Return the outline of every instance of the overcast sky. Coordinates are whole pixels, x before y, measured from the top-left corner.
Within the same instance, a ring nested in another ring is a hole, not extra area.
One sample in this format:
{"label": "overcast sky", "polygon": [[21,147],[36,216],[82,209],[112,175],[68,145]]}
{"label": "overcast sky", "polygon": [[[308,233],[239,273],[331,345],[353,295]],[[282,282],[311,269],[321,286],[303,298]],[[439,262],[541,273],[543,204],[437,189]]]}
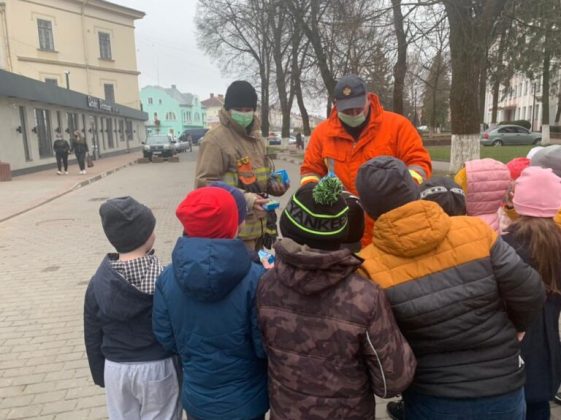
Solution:
{"label": "overcast sky", "polygon": [[224,78],[215,64],[202,52],[197,47],[194,19],[196,12],[197,0],[111,0],[109,1],[146,12],[146,17],[136,22],[136,41],[138,68],[141,73],[140,78],[140,87],[158,84],[164,87],[169,87],[173,83],[183,92],[189,92],[198,95],[201,100],[208,98],[210,93],[224,93],[229,84],[236,77]]}

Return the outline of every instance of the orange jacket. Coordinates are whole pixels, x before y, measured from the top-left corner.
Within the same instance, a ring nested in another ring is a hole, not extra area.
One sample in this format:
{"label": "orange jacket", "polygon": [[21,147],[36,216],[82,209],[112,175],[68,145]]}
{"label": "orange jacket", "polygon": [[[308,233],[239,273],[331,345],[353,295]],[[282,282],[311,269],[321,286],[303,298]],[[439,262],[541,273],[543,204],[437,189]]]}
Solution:
{"label": "orange jacket", "polygon": [[[396,157],[401,160],[424,179],[428,179],[431,175],[432,167],[430,155],[424,147],[420,136],[414,126],[404,116],[383,110],[378,98],[375,94],[370,93],[368,97],[370,104],[370,117],[369,122],[356,142],[343,126],[338,117],[336,108],[333,109],[328,119],[319,124],[312,134],[306,151],[301,169],[302,183],[316,180],[326,175],[328,171],[328,164],[340,179],[347,190],[356,195],[355,181],[360,166],[367,161],[375,157],[385,155]],[[363,247],[371,242],[373,222],[369,217],[365,224],[365,233],[361,241]]]}

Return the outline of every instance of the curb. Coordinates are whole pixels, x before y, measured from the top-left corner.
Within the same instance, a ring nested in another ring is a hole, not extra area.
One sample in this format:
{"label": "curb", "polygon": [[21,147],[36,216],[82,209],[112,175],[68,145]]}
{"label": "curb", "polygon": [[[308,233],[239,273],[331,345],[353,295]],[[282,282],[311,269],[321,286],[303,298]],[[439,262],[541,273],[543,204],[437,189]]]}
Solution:
{"label": "curb", "polygon": [[106,171],[96,175],[83,181],[77,183],[71,187],[67,190],[50,197],[39,203],[10,215],[1,219],[0,220],[0,224],[11,219],[35,209],[55,200],[71,192],[93,183],[102,179],[110,175],[123,169],[136,164],[137,160],[132,161],[112,169]]}

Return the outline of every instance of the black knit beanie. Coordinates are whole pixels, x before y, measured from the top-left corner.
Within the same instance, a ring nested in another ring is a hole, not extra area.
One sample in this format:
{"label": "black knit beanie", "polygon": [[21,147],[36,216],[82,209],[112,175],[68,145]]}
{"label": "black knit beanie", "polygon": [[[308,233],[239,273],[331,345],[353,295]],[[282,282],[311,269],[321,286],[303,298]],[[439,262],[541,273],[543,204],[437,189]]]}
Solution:
{"label": "black knit beanie", "polygon": [[450,178],[446,177],[434,177],[420,185],[420,197],[421,199],[435,202],[440,205],[444,212],[451,216],[455,216],[466,215],[466,201],[465,194],[461,187]]}
{"label": "black knit beanie", "polygon": [[234,81],[227,89],[225,97],[224,107],[227,111],[233,108],[252,108],[255,112],[257,105],[257,93],[253,86],[248,81]]}
{"label": "black knit beanie", "polygon": [[99,211],[104,231],[109,241],[114,247],[118,253],[125,253],[133,251],[139,248],[146,243],[154,231],[156,220],[151,210],[146,206],[127,196],[111,199],[101,205]]}
{"label": "black knit beanie", "polygon": [[402,161],[393,157],[387,156],[381,156],[368,161],[361,166],[358,173],[356,181],[356,186],[361,202],[366,213],[374,219],[378,218],[383,214],[413,201],[418,200],[420,195],[418,186],[410,174],[408,169]]}
{"label": "black knit beanie", "polygon": [[348,218],[349,208],[342,194],[342,186],[338,178],[327,178],[318,183],[309,183],[304,185],[294,194],[281,215],[280,226],[282,235],[292,239],[298,243],[307,245],[313,248],[327,250],[336,250],[346,240],[349,228],[349,222]]}

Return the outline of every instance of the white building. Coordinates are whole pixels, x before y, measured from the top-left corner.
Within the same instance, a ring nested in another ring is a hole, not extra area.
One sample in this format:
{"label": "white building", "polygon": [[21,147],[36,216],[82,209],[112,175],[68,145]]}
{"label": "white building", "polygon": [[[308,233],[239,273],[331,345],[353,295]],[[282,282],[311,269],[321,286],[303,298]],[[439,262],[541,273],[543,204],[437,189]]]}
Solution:
{"label": "white building", "polygon": [[[515,75],[511,81],[510,85],[510,89],[502,86],[500,92],[497,113],[497,123],[504,121],[525,120],[529,121],[532,125],[534,131],[540,131],[542,123],[542,82],[541,78],[533,81],[523,75]],[[493,97],[490,85],[488,86],[485,103],[485,116],[484,120],[487,124],[491,124]],[[560,125],[554,121],[558,102],[558,94],[550,95],[550,125]],[[559,88],[559,83],[561,76],[561,69],[556,72],[552,72],[550,85],[553,92],[557,92]]]}

